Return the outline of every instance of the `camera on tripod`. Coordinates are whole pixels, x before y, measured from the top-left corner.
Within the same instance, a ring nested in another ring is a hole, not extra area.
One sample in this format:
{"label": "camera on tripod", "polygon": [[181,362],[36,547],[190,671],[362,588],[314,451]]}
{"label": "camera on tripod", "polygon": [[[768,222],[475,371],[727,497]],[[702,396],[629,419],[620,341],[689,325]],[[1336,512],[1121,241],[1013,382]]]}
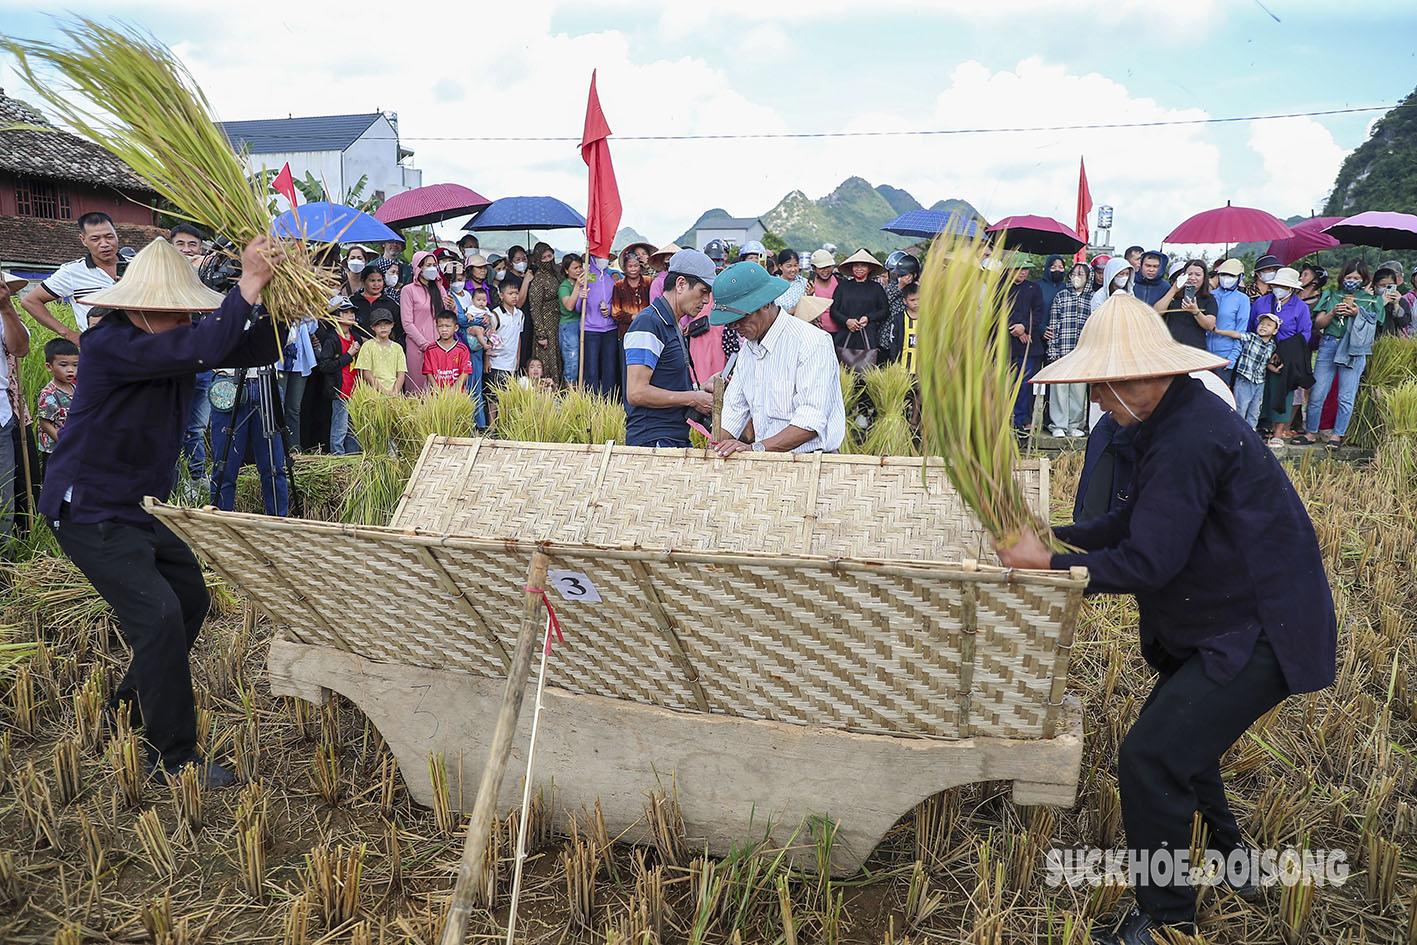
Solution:
{"label": "camera on tripod", "polygon": [[203,284],[214,291],[226,292],[240,280],[242,273],[242,266],[239,247],[223,236],[219,236],[214,239],[212,249],[203,260],[198,270],[198,275]]}

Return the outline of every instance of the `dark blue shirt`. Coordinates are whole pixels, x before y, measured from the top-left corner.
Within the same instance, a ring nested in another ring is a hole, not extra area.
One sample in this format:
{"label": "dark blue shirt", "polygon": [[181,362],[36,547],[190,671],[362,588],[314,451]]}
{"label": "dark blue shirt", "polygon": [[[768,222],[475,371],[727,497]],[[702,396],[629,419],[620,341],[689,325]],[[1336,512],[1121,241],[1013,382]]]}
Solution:
{"label": "dark blue shirt", "polygon": [[1041,358],[1046,352],[1046,341],[1043,335],[1048,326],[1049,312],[1044,303],[1042,291],[1036,283],[1026,280],[1018,284],[1008,286],[1007,299],[1009,306],[1009,326],[1022,325],[1030,339],[1026,345],[1021,339],[1010,336],[1011,355],[1015,361],[1031,358]]}
{"label": "dark blue shirt", "polygon": [[[670,391],[688,391],[693,389],[686,351],[677,323],[667,302],[661,297],[633,318],[624,339],[626,367],[641,365],[652,368],[651,386]],[[652,445],[662,439],[687,440],[689,431],[686,421],[686,406],[656,408],[626,403],[628,446]]]}
{"label": "dark blue shirt", "polygon": [[48,461],[39,510],[47,519],[58,519],[65,494],[72,488],[70,515],[74,522],[118,521],[147,525],[153,520],[140,507],[145,495],[166,500],[171,492],[197,372],[220,367],[254,367],[274,362],[280,353],[280,339],[269,317],[258,320],[247,330],[251,307],[234,288],[217,311],[196,324],[149,335],[120,312],[105,318],[82,335],[81,376],[64,429]]}
{"label": "dark blue shirt", "polygon": [[1058,538],[1086,552],[1052,556],[1053,568],[1086,567],[1090,573],[1089,593],[1128,593],[1137,595],[1143,654],[1152,665],[1167,673],[1198,652],[1207,676],[1220,685],[1230,681],[1248,661],[1261,630],[1276,654],[1291,694],[1320,690],[1334,681],[1336,665],[1336,615],[1313,524],[1286,473],[1267,446],[1234,410],[1192,378],[1176,377],[1152,414],[1137,427],[1133,479],[1129,498],[1109,515],[1053,531]]}

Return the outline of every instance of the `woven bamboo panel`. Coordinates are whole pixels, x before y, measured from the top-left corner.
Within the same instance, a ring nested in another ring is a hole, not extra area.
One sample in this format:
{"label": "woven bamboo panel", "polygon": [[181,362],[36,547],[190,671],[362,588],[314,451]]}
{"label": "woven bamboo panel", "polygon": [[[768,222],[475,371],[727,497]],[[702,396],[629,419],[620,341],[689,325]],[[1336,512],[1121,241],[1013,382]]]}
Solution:
{"label": "woven bamboo panel", "polygon": [[[1057,713],[1050,699],[1055,679],[1063,678],[1085,576],[1045,572],[968,571],[948,564],[873,563],[843,558],[653,551],[544,544],[554,570],[578,572],[590,579],[602,600],[594,603],[550,595],[567,635],[550,658],[548,683],[573,692],[608,696],[670,708],[867,732],[955,738],[978,735],[1044,737]],[[368,528],[175,508],[154,503],[150,507],[228,579],[238,584],[298,642],[336,647],[376,660],[500,677],[514,644],[534,542],[439,538],[392,528]]]}
{"label": "woven bamboo panel", "polygon": [[[593,544],[603,546],[907,560],[949,561],[981,556],[986,538],[939,468],[930,469],[927,489],[918,459],[836,455],[742,454],[726,461],[703,451],[445,438],[429,438],[390,526],[439,535]],[[1042,518],[1047,516],[1047,460],[1025,462],[1018,474],[1027,500]]]}

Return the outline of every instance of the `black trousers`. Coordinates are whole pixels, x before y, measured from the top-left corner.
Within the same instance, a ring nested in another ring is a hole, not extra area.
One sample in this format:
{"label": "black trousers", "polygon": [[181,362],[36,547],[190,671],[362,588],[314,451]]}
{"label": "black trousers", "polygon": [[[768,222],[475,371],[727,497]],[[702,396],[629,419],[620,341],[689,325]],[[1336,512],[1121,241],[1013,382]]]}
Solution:
{"label": "black trousers", "polygon": [[60,546],[113,609],[133,655],[128,671],[115,688],[112,705],[135,698],[142,714],[150,761],[160,760],[171,769],[195,757],[196,723],[189,657],[211,603],[198,561],[185,543],[161,523],[140,526],[117,522],[75,523],[69,517],[67,502],[58,522],[51,522]]}
{"label": "black trousers", "polygon": [[[1242,834],[1227,801],[1219,767],[1220,757],[1256,720],[1288,696],[1288,688],[1268,639],[1261,633],[1249,661],[1233,680],[1221,686],[1205,676],[1199,654],[1191,656],[1174,673],[1161,676],[1121,745],[1118,754],[1118,779],[1127,844],[1134,863],[1141,854],[1167,853],[1189,849],[1193,814],[1199,810],[1210,832],[1210,848],[1227,855],[1244,844]],[[1196,892],[1183,873],[1168,885],[1158,885],[1139,880],[1134,891],[1139,907],[1157,920],[1166,923],[1194,921]]]}

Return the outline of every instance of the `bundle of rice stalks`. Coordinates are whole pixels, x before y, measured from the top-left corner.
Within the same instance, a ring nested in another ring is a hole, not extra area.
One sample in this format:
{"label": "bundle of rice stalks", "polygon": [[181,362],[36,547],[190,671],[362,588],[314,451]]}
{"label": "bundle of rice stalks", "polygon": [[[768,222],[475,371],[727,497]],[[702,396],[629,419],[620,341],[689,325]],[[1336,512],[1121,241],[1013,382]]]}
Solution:
{"label": "bundle of rice stalks", "polygon": [[[174,213],[232,241],[238,248],[271,230],[265,174],[248,177],[224,133],[213,123],[211,106],[186,69],[166,47],[133,28],[114,28],[81,17],[63,29],[64,43],[2,39],[0,46],[14,55],[17,72],[62,122],[125,162],[175,208]],[[262,296],[276,319],[293,324],[311,313],[322,313],[337,284],[311,263],[324,245],[294,240],[275,240],[286,255]]]}
{"label": "bundle of rice stalks", "polygon": [[1365,449],[1377,449],[1385,435],[1384,413],[1380,400],[1383,392],[1392,389],[1417,376],[1417,337],[1403,337],[1384,335],[1375,340],[1356,396],[1352,418],[1345,440],[1349,445]]}
{"label": "bundle of rice stalks", "polygon": [[860,452],[861,442],[861,428],[856,421],[861,393],[859,373],[844,366],[839,366],[839,381],[843,400],[846,422],[844,439],[839,451],[849,454]]}
{"label": "bundle of rice stalks", "polygon": [[347,402],[350,424],[366,455],[387,455],[395,448],[402,410],[401,398],[384,395],[369,385],[361,383],[355,385]]}
{"label": "bundle of rice stalks", "polygon": [[415,397],[403,398],[398,441],[399,451],[418,455],[429,435],[466,437],[474,434],[476,409],[472,398],[464,391],[458,388],[436,386],[427,388]]}
{"label": "bundle of rice stalks", "polygon": [[1005,269],[984,268],[984,240],[946,234],[934,241],[922,274],[918,341],[924,453],[941,456],[948,479],[984,527],[1004,544],[1012,543],[1027,528],[1046,538],[1049,530],[1030,510],[1014,474],[1019,461],[1018,447],[1011,431],[1011,416],[1020,381],[1010,362]]}
{"label": "bundle of rice stalks", "polygon": [[865,390],[875,406],[875,419],[868,431],[863,445],[864,453],[883,456],[916,455],[916,449],[912,432],[906,415],[913,379],[902,363],[897,362],[883,367],[870,369],[862,375]]}
{"label": "bundle of rice stalks", "polygon": [[1378,449],[1378,465],[1397,495],[1405,494],[1417,477],[1417,378],[1379,392],[1378,397],[1386,432],[1386,436]]}

